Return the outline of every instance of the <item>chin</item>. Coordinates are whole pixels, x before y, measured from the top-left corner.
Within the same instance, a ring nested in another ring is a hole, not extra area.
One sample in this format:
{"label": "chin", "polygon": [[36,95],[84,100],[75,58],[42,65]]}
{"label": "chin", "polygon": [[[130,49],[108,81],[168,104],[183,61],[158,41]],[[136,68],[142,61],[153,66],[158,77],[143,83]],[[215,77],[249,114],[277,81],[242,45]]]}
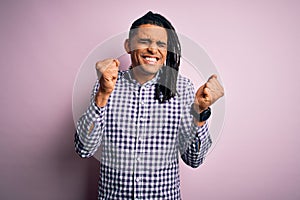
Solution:
{"label": "chin", "polygon": [[140,67],[143,69],[141,70],[149,74],[155,74],[160,70],[162,66],[160,65],[151,65],[147,64]]}

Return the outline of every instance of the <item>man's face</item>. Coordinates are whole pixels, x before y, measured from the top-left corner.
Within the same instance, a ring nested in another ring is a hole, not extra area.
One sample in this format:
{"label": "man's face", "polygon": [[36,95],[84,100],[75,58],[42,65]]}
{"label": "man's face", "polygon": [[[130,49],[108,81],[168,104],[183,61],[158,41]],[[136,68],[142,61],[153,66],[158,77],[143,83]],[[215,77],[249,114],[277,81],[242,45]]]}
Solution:
{"label": "man's face", "polygon": [[127,52],[131,54],[131,58],[133,70],[139,75],[150,76],[155,75],[158,71],[163,65],[166,59],[167,53],[167,31],[162,27],[154,25],[149,24],[145,24],[140,26],[134,35],[130,40],[126,40],[125,45]]}

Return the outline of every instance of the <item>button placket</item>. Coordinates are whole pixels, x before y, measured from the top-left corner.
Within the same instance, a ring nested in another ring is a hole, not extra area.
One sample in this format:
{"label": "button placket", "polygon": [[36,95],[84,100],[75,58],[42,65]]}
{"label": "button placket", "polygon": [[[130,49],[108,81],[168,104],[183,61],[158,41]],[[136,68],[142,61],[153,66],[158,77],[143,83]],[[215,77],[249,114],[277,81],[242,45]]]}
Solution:
{"label": "button placket", "polygon": [[141,159],[141,155],[140,155],[142,147],[143,143],[142,145],[143,140],[140,138],[142,138],[142,134],[144,130],[144,123],[143,123],[145,120],[144,114],[145,116],[145,111],[144,107],[145,103],[143,99],[144,95],[143,93],[145,92],[143,86],[142,86],[138,89],[140,90],[135,92],[137,93],[136,97],[138,109],[137,123],[136,136],[136,140],[135,154],[134,159],[135,157],[134,164],[134,195],[135,199],[138,199],[139,195],[139,189],[141,181],[141,177],[139,177],[139,173],[137,170],[139,162]]}

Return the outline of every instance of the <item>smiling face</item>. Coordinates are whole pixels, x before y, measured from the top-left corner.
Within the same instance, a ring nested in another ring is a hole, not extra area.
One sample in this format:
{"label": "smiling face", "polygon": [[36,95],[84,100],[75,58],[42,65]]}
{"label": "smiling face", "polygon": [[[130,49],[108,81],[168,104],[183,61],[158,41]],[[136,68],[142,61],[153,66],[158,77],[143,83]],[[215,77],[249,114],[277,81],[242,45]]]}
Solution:
{"label": "smiling face", "polygon": [[139,27],[135,32],[133,36],[125,41],[125,48],[127,52],[131,55],[132,68],[135,79],[142,84],[147,81],[152,79],[162,66],[165,62],[167,54],[167,32],[165,28],[159,26],[148,24],[144,24]]}

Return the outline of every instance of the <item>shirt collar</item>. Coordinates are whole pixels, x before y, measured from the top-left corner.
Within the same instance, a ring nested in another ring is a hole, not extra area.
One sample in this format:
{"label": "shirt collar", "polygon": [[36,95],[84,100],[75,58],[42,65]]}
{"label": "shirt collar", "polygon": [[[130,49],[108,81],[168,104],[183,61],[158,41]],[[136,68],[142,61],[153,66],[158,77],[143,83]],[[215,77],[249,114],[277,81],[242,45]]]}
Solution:
{"label": "shirt collar", "polygon": [[142,84],[138,83],[136,79],[134,79],[134,74],[133,76],[132,70],[128,69],[130,70],[124,71],[124,78],[131,83],[133,83],[135,85],[146,87],[148,87],[157,83],[158,82],[161,71],[161,69],[157,72],[154,78],[148,81],[141,85]]}

